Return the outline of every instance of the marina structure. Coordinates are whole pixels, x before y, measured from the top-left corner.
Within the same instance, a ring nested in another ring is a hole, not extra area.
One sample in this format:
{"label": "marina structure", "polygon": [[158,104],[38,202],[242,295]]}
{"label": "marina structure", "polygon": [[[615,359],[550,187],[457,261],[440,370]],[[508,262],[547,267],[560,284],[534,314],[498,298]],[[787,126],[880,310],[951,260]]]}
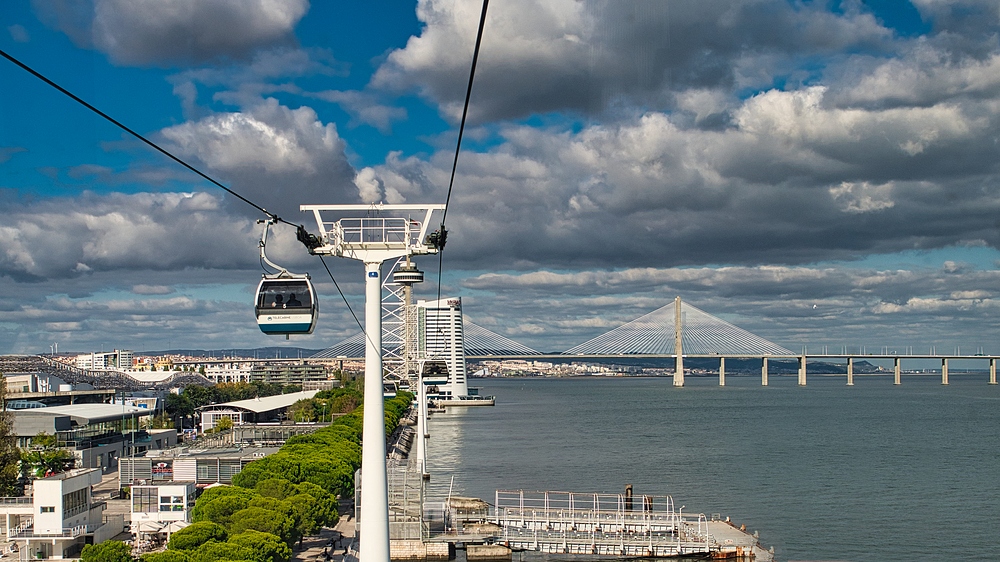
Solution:
{"label": "marina structure", "polygon": [[653,495],[633,496],[630,485],[623,494],[556,492],[496,491],[493,520],[499,529],[496,540],[511,549],[535,551],[550,554],[572,554],[623,557],[710,557],[714,559],[751,559],[763,561],[772,559],[771,553],[761,547],[756,538],[719,517],[709,519],[703,514],[683,515],[683,505],[678,510],[671,496]]}
{"label": "marina structure", "polygon": [[[464,545],[467,560],[510,560],[512,552],[532,551],[545,554],[645,558],[669,558],[684,557],[768,562],[773,559],[773,550],[764,550],[757,537],[718,514],[684,513],[685,506],[677,506],[670,495],[633,495],[632,485],[627,485],[624,493],[582,493],[549,491],[497,490],[492,505],[481,499],[449,495],[444,499],[426,497],[426,479],[419,461],[411,455],[405,459],[391,460],[388,466],[390,547],[392,560],[446,560],[457,545]],[[398,439],[393,450],[407,449],[419,440]]]}

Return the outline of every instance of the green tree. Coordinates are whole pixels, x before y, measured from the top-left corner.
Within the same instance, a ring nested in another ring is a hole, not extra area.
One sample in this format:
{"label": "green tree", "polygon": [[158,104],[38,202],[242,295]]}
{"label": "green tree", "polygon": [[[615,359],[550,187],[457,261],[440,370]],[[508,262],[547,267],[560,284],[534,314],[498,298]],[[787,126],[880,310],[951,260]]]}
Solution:
{"label": "green tree", "polygon": [[281,500],[297,493],[297,487],[286,479],[280,478],[270,478],[258,481],[255,488],[261,496],[275,498]]}
{"label": "green tree", "polygon": [[168,543],[168,548],[174,550],[190,550],[195,549],[211,541],[223,542],[228,538],[228,533],[224,527],[216,523],[209,521],[199,521],[192,524],[172,534]]}
{"label": "green tree", "polygon": [[254,530],[272,534],[277,536],[287,543],[293,543],[294,523],[292,519],[282,513],[261,507],[252,506],[242,510],[233,515],[229,530],[233,534],[238,534],[248,530]]}
{"label": "green tree", "polygon": [[190,397],[184,393],[178,394],[168,394],[165,403],[165,409],[168,415],[177,420],[182,420],[187,419],[194,415],[195,410],[195,406]]}
{"label": "green tree", "polygon": [[31,439],[30,443],[32,447],[39,447],[48,449],[51,448],[56,448],[58,445],[57,438],[55,435],[47,433],[43,431],[38,433],[33,437]]}
{"label": "green tree", "polygon": [[142,554],[140,557],[140,562],[189,562],[189,556],[184,551],[178,550],[166,550],[161,552],[155,552]]}
{"label": "green tree", "polygon": [[[235,497],[241,502],[240,507],[233,512],[248,506],[249,501],[258,496],[255,490],[245,488],[238,486],[215,486],[205,490],[199,497],[191,513],[193,521],[212,520],[205,512],[209,505],[215,501],[224,498]],[[212,510],[218,510],[221,508],[212,508]]]}
{"label": "green tree", "polygon": [[288,562],[292,554],[291,548],[277,536],[270,533],[248,530],[242,533],[231,536],[228,542],[245,548],[253,552],[257,562]]}
{"label": "green tree", "polygon": [[74,467],[76,459],[72,453],[64,449],[56,449],[51,449],[36,450],[24,452],[20,460],[33,471],[36,477],[42,478],[43,477],[68,471]]}
{"label": "green tree", "polygon": [[0,495],[7,496],[20,495],[24,492],[18,487],[18,480],[20,473],[21,452],[18,448],[13,426],[13,415],[6,411],[6,380],[0,377]]}
{"label": "green tree", "polygon": [[199,548],[189,551],[189,561],[194,562],[239,561],[254,561],[257,559],[255,553],[249,549],[241,545],[235,543],[210,541],[204,544]]}
{"label": "green tree", "polygon": [[216,422],[215,426],[218,431],[227,431],[233,428],[233,422],[231,418],[227,417],[220,417]]}
{"label": "green tree", "polygon": [[81,562],[135,562],[131,554],[131,547],[120,541],[106,541],[98,544],[89,544],[84,546],[81,553]]}
{"label": "green tree", "polygon": [[318,417],[314,402],[312,399],[304,399],[296,402],[289,407],[288,415],[296,422],[310,422],[317,421]]}
{"label": "green tree", "polygon": [[232,495],[222,497],[206,503],[202,506],[197,516],[193,516],[193,521],[211,521],[224,526],[228,528],[233,520],[234,515],[248,506],[248,500],[244,497]]}

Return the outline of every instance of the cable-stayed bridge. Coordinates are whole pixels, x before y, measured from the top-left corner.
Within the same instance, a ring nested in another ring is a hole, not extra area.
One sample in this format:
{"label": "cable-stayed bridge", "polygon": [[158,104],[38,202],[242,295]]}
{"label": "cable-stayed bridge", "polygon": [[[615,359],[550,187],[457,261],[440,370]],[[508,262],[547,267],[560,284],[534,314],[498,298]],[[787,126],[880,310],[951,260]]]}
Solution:
{"label": "cable-stayed bridge", "polygon": [[[996,384],[996,361],[1000,356],[986,355],[891,354],[847,353],[799,354],[684,302],[679,297],[671,303],[562,352],[543,353],[464,319],[464,346],[466,358],[475,360],[490,359],[542,359],[593,360],[624,358],[675,359],[674,385],[684,385],[683,359],[688,358],[711,358],[719,360],[719,383],[725,385],[725,359],[761,359],[761,378],[763,386],[768,384],[768,359],[796,360],[799,364],[798,383],[805,386],[808,360],[844,359],[847,363],[847,385],[853,385],[855,358],[893,360],[895,383],[901,384],[901,360],[906,359],[940,360],[942,384],[948,384],[949,359],[989,361],[989,384]],[[364,334],[359,333],[317,354],[312,358],[359,358],[364,356]]]}
{"label": "cable-stayed bridge", "polygon": [[[494,357],[548,357],[581,356],[601,357],[626,355],[649,357],[672,357],[675,353],[676,327],[674,320],[676,301],[560,353],[543,353],[465,319],[465,332],[464,344],[466,355],[471,358]],[[789,350],[688,304],[681,302],[682,351],[688,355],[766,356],[798,356]],[[360,332],[312,357],[316,358],[362,357],[364,353],[364,335]]]}

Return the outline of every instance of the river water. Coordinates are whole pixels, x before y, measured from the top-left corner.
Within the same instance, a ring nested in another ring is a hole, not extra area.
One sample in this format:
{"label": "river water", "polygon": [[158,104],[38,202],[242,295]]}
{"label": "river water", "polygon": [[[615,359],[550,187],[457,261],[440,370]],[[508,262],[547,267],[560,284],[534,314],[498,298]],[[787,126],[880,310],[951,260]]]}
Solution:
{"label": "river water", "polygon": [[451,486],[454,494],[481,497],[492,503],[496,489],[619,493],[631,482],[637,494],[670,494],[685,513],[718,513],[759,532],[764,548],[773,546],[778,561],[877,561],[1000,560],[1000,386],[987,385],[988,375],[951,375],[949,387],[933,376],[904,376],[902,386],[893,386],[891,377],[855,376],[855,386],[847,387],[845,377],[810,377],[807,387],[797,386],[795,377],[770,377],[770,386],[761,388],[759,377],[729,377],[720,389],[717,379],[687,377],[685,388],[673,388],[671,378],[476,379],[482,394],[496,395],[497,406],[454,410],[433,415],[429,424],[430,498],[445,498]]}

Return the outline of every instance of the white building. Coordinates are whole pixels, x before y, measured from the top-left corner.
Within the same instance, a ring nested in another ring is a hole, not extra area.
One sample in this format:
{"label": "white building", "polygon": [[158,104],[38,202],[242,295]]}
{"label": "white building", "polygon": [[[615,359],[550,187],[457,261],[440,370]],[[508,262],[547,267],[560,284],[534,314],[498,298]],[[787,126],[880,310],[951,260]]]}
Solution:
{"label": "white building", "polygon": [[103,517],[106,502],[94,502],[91,495],[91,487],[101,482],[101,470],[92,468],[74,470],[34,481],[32,496],[23,498],[4,498],[0,505],[4,533],[7,539],[16,543],[19,555],[28,558],[76,558],[85,543],[100,543],[113,537],[124,530],[123,516]]}
{"label": "white building", "polygon": [[147,485],[132,485],[131,490],[131,532],[135,535],[167,535],[190,524],[190,512],[195,502],[197,489],[194,481],[173,481]]}
{"label": "white building", "polygon": [[226,418],[230,419],[235,426],[251,423],[261,423],[276,422],[281,419],[285,411],[297,401],[311,399],[317,394],[318,390],[308,390],[299,392],[242,400],[226,403],[203,406],[200,411],[202,432],[209,431],[217,425],[219,419]]}
{"label": "white building", "polygon": [[447,298],[439,300],[420,300],[416,303],[418,330],[418,354],[424,357],[445,359],[449,368],[449,383],[439,389],[442,394],[455,397],[468,395],[464,341],[463,318],[460,298]]}
{"label": "white building", "polygon": [[76,357],[76,366],[81,369],[94,370],[116,369],[129,370],[133,368],[134,354],[131,350],[115,350],[112,352],[93,352],[89,354],[81,354]]}

